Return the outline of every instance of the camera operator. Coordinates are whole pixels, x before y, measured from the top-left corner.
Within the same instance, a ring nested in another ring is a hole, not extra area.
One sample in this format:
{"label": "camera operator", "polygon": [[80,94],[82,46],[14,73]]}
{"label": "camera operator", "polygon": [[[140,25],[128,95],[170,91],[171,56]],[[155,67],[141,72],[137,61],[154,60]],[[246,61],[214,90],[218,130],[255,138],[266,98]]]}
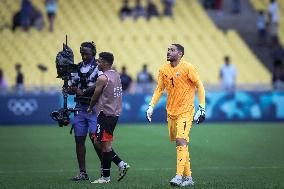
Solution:
{"label": "camera operator", "polygon": [[[78,64],[78,73],[71,73],[72,79],[68,82],[70,87],[67,89],[69,94],[75,94],[76,109],[78,110],[74,117],[72,121],[72,127],[74,128],[74,132],[76,145],[76,153],[80,171],[81,172],[70,180],[76,181],[85,180],[89,180],[88,174],[86,172],[85,158],[86,150],[85,143],[87,135],[89,131],[89,136],[96,132],[97,124],[97,117],[95,113],[91,114],[87,114],[87,109],[89,104],[90,98],[92,95],[95,88],[95,82],[98,75],[98,71],[95,58],[96,52],[96,45],[92,42],[82,42],[80,49],[80,53],[83,61]],[[97,148],[94,146],[95,150]]]}
{"label": "camera operator", "polygon": [[[86,165],[85,160],[86,150],[85,143],[88,133],[95,150],[102,165],[102,151],[96,146],[91,138],[96,132],[97,128],[97,116],[94,110],[90,115],[87,111],[89,105],[93,94],[95,89],[95,83],[98,76],[103,73],[100,71],[98,69],[95,58],[96,54],[96,45],[92,42],[83,42],[80,47],[80,53],[83,61],[79,63],[74,72],[71,66],[73,61],[73,53],[71,49],[66,45],[64,50],[57,55],[57,69],[59,78],[66,78],[67,73],[71,73],[69,79],[72,78],[68,82],[68,87],[63,87],[63,94],[67,93],[71,95],[75,95],[76,108],[71,110],[72,111],[77,110],[72,121],[72,128],[74,128],[75,141],[76,145],[76,153],[80,171],[79,174],[72,178],[73,181],[77,181],[90,180],[86,171]],[[117,154],[112,150],[112,160],[119,168],[119,181],[125,176],[127,169],[124,168],[128,163],[123,162]],[[52,118],[59,122],[59,126],[68,125],[68,117],[65,121],[64,116],[70,116],[67,114],[61,114],[66,111],[56,111],[51,114]],[[68,63],[68,68],[59,66]]]}

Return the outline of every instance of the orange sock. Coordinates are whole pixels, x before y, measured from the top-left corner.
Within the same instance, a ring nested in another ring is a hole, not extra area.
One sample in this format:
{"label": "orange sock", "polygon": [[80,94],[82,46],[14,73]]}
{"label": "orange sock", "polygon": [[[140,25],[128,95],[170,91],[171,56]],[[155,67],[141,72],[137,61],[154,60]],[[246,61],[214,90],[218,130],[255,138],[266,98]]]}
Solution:
{"label": "orange sock", "polygon": [[177,151],[177,164],[176,175],[180,175],[182,176],[184,172],[186,161],[187,156],[188,152],[188,150],[187,146],[178,146],[176,147]]}
{"label": "orange sock", "polygon": [[189,153],[188,151],[186,158],[185,166],[184,171],[184,176],[187,176],[185,177],[190,176],[191,176],[192,172],[191,173],[190,162]]}

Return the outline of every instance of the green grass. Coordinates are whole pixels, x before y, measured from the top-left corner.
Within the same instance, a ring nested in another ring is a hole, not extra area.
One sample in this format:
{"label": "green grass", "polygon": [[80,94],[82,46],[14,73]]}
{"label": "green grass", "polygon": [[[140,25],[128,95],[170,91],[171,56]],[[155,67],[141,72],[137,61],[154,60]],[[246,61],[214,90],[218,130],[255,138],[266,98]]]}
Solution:
{"label": "green grass", "polygon": [[[116,183],[117,170],[116,166],[112,164],[112,182],[106,185],[95,186],[87,182],[73,182],[68,180],[77,173],[74,139],[69,133],[69,127],[60,128],[56,126],[10,127],[0,127],[0,188],[19,188],[23,189],[40,188],[116,188],[130,189],[139,188],[171,188],[168,183],[175,174],[176,155],[175,144],[169,142],[167,128],[160,125],[150,125],[127,126],[118,125],[115,135],[114,148],[123,159],[130,164],[131,168],[127,175],[120,183]],[[227,188],[284,188],[284,124],[256,123],[242,123],[238,124],[207,124],[200,126],[194,126],[191,130],[190,136],[191,140],[190,147],[191,162],[194,180],[196,184],[193,188],[214,188],[218,189]],[[98,160],[90,142],[87,140],[87,168],[89,175],[92,179],[99,177],[99,167]]]}

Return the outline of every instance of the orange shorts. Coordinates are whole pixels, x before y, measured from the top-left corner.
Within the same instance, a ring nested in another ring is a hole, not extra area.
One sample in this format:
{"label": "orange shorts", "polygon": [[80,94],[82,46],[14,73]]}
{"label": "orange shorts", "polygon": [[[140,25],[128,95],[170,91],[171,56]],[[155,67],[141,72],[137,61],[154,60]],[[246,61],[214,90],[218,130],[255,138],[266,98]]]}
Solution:
{"label": "orange shorts", "polygon": [[186,112],[178,116],[174,117],[168,115],[167,119],[168,123],[169,135],[171,141],[175,141],[177,137],[178,138],[182,138],[189,142],[189,135],[190,129],[192,125],[192,122],[194,114],[194,107],[193,110],[189,112]]}

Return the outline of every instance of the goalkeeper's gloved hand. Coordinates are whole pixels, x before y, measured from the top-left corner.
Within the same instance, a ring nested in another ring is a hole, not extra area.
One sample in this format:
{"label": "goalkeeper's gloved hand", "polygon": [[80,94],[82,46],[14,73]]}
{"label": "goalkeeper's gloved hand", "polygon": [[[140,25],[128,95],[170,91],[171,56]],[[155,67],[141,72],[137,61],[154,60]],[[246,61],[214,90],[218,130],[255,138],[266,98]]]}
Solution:
{"label": "goalkeeper's gloved hand", "polygon": [[199,108],[194,117],[194,121],[198,124],[203,122],[205,119],[205,108],[204,108],[200,105],[199,104]]}
{"label": "goalkeeper's gloved hand", "polygon": [[151,122],[151,118],[153,113],[153,108],[150,104],[146,112],[146,118],[147,118],[149,122]]}

